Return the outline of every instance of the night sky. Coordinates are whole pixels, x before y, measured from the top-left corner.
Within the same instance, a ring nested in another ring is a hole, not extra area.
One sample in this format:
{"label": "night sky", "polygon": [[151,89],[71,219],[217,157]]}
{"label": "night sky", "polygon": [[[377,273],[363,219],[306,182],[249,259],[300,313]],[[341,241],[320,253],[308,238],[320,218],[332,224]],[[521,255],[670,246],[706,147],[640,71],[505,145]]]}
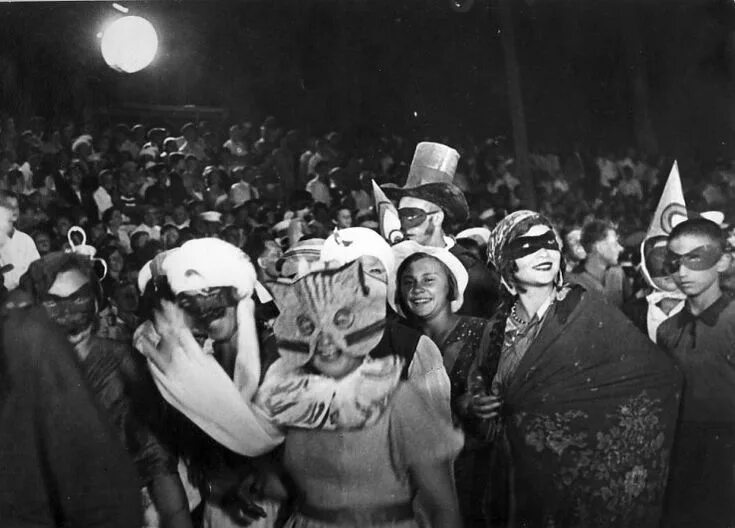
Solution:
{"label": "night sky", "polygon": [[[224,107],[230,112],[229,120],[277,116],[288,126],[299,126],[317,134],[335,128],[372,133],[394,131],[412,136],[457,139],[467,136],[510,135],[505,73],[498,18],[489,1],[478,0],[468,13],[453,12],[447,0],[318,0],[285,1],[281,0],[230,2],[143,2],[127,4],[133,14],[148,17],[158,30],[161,47],[152,67],[131,76],[107,69],[99,53],[97,35],[107,21],[121,15],[107,3],[16,3],[0,5],[0,70],[2,110],[22,121],[35,113],[57,118],[90,114],[128,102],[156,104],[193,104]],[[735,153],[735,89],[735,4],[731,1],[593,1],[517,0],[513,2],[518,57],[531,146],[563,151],[578,139],[588,148],[616,150],[635,143],[631,38],[642,60],[649,113],[661,153],[708,158]]]}

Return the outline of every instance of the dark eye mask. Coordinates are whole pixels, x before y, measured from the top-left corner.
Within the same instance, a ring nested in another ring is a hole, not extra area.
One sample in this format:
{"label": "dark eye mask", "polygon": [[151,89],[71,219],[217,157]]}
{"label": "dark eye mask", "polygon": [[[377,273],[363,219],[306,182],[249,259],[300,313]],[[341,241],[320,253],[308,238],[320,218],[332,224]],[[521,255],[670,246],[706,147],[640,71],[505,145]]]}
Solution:
{"label": "dark eye mask", "polygon": [[438,213],[440,211],[427,212],[419,208],[402,208],[398,209],[398,213],[402,229],[407,229],[415,227],[422,224],[428,216]]}
{"label": "dark eye mask", "polygon": [[522,258],[532,254],[542,249],[560,251],[554,232],[551,230],[541,235],[535,236],[527,236],[519,237],[509,242],[503,249],[503,259],[514,260]]}
{"label": "dark eye mask", "polygon": [[702,245],[684,254],[678,254],[669,250],[667,253],[665,261],[665,270],[670,274],[678,272],[682,265],[690,270],[697,271],[702,271],[707,270],[715,266],[723,254],[722,250],[717,246],[713,245]]}
{"label": "dark eye mask", "polygon": [[72,335],[80,333],[93,323],[96,312],[95,298],[93,290],[90,284],[86,284],[71,295],[66,297],[62,297],[51,294],[46,294],[41,301],[41,303],[49,316],[52,320],[64,328],[68,334]]}
{"label": "dark eye mask", "polygon": [[206,292],[193,294],[191,293],[181,293],[176,296],[177,304],[200,322],[207,326],[214,320],[224,317],[227,307],[236,306],[238,301],[234,294],[233,288],[229,287],[223,287],[221,288],[213,288]]}

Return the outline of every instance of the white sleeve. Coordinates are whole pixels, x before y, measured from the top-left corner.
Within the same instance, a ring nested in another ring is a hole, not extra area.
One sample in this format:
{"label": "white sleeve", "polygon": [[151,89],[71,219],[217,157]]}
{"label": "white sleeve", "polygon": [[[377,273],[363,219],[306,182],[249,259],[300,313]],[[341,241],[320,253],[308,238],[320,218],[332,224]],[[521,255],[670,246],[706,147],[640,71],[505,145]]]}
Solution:
{"label": "white sleeve", "polygon": [[189,332],[183,332],[175,342],[162,342],[150,323],[141,326],[136,333],[134,340],[137,349],[147,357],[149,369],[158,388],[165,400],[177,409],[215,440],[232,451],[250,457],[261,455],[278,446],[284,439],[284,433],[269,421],[262,411],[244,397],[213,356],[204,352]]}
{"label": "white sleeve", "polygon": [[421,336],[417,344],[414,356],[409,366],[408,373],[408,382],[412,384],[442,416],[451,422],[451,406],[450,401],[451,387],[448,375],[444,366],[442,355],[436,344],[426,336]]}

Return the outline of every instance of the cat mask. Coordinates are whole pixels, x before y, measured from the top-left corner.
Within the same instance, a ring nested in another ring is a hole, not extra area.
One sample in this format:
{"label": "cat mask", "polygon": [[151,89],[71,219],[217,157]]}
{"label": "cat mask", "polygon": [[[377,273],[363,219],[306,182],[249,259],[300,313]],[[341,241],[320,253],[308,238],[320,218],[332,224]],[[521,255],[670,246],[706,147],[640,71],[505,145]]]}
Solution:
{"label": "cat mask", "polygon": [[298,368],[309,362],[315,353],[320,336],[325,333],[342,352],[352,357],[364,357],[377,345],[383,336],[386,314],[387,283],[363,272],[362,263],[358,260],[339,268],[311,273],[290,284],[278,283],[271,284],[271,291],[280,312],[273,326],[281,358]]}

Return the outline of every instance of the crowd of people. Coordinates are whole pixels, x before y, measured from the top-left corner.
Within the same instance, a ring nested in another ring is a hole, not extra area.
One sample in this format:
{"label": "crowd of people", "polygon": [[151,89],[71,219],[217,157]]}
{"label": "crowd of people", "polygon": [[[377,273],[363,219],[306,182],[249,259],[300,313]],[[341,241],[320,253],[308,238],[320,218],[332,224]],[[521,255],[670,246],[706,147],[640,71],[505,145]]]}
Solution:
{"label": "crowd of people", "polygon": [[735,250],[735,170],[724,161],[697,167],[696,182],[685,194],[672,159],[648,159],[632,150],[591,156],[578,145],[562,156],[539,149],[530,157],[537,211],[522,209],[521,184],[502,139],[413,145],[400,137],[346,137],[336,131],[316,138],[283,127],[271,116],[258,127],[243,122],[223,131],[206,123],[186,123],[178,130],[140,125],[56,124],[35,117],[23,133],[7,118],[0,129],[0,271],[2,278],[3,351],[0,355],[0,521],[10,526],[231,527],[298,527],[729,526],[735,522],[735,448],[733,254]]}

